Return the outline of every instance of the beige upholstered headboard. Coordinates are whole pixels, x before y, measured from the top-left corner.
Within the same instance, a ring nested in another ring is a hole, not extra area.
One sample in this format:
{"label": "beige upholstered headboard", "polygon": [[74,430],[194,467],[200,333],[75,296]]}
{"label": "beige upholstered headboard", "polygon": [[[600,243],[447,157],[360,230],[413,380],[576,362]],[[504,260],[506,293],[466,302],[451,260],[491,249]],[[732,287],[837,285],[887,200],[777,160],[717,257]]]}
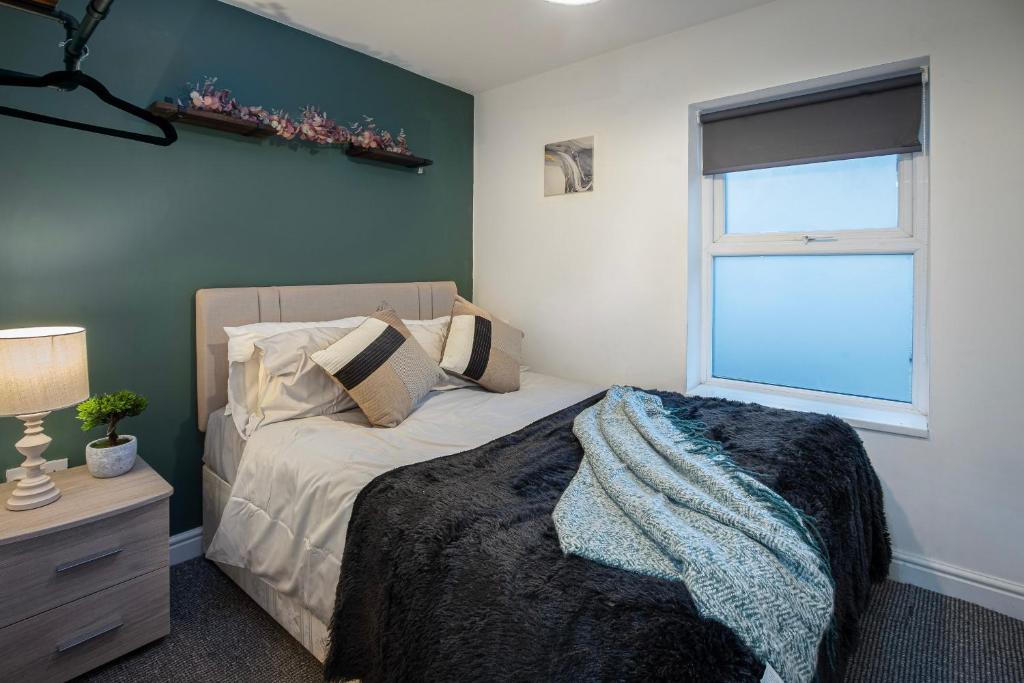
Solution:
{"label": "beige upholstered headboard", "polygon": [[203,289],[196,293],[197,390],[199,430],[205,431],[210,413],[227,404],[227,337],[222,328],[258,322],[303,322],[329,320],[374,313],[382,301],[387,301],[403,319],[429,319],[450,314],[457,291],[454,282],[393,283]]}

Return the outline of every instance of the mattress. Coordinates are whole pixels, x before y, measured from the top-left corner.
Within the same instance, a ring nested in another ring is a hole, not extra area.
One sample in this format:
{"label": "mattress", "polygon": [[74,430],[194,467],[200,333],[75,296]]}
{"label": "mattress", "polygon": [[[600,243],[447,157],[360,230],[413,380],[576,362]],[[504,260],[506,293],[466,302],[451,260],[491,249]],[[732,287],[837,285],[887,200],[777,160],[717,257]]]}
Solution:
{"label": "mattress", "polygon": [[[222,480],[230,484],[234,483],[247,441],[239,432],[231,416],[224,413],[227,407],[222,407],[210,414],[204,445],[203,463]],[[365,418],[360,411],[355,410],[332,416],[333,420],[363,425],[367,424]],[[437,391],[451,391],[463,386],[453,382]]]}
{"label": "mattress", "polygon": [[218,528],[206,553],[209,559],[248,570],[287,597],[294,598],[324,623],[330,622],[352,506],[363,487],[380,474],[407,465],[469,450],[514,432],[531,423],[596,393],[600,387],[525,371],[520,391],[497,395],[475,387],[432,393],[406,421],[392,429],[371,428],[359,411],[272,424],[260,429],[249,439]]}
{"label": "mattress", "polygon": [[203,462],[208,468],[222,480],[230,484],[234,482],[247,441],[239,433],[230,415],[225,415],[225,408],[223,407],[210,414],[205,440]]}

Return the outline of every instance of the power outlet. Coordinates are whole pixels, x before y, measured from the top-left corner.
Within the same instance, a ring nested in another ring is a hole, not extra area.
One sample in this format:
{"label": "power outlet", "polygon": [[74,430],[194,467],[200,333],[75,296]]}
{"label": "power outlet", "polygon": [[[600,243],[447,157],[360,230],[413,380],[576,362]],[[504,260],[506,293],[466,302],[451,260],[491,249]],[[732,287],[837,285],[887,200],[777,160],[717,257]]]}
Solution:
{"label": "power outlet", "polygon": [[[51,473],[57,471],[68,469],[68,458],[49,460],[42,466],[45,473]],[[25,472],[23,467],[18,467],[6,470],[6,482],[16,481],[25,478]]]}

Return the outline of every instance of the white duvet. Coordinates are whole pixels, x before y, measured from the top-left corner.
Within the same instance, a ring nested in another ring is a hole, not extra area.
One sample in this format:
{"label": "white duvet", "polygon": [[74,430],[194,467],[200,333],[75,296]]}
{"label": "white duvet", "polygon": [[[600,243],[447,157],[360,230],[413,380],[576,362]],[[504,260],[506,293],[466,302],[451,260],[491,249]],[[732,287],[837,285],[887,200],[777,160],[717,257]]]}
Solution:
{"label": "white duvet", "polygon": [[295,598],[324,623],[330,622],[351,508],[360,490],[376,476],[398,467],[475,448],[598,392],[600,388],[527,371],[522,374],[522,389],[508,394],[493,394],[474,387],[431,393],[414,413],[398,427],[387,429],[370,427],[359,410],[266,425],[249,438],[220,525],[207,552],[208,559],[248,569],[285,595]]}

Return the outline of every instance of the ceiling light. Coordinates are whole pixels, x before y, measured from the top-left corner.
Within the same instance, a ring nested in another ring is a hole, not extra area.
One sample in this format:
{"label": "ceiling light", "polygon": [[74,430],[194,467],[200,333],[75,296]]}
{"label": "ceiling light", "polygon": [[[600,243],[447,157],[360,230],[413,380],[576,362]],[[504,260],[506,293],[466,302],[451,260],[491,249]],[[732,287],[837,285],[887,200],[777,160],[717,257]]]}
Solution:
{"label": "ceiling light", "polygon": [[581,5],[594,4],[600,0],[546,0],[546,1],[554,4],[569,5]]}

